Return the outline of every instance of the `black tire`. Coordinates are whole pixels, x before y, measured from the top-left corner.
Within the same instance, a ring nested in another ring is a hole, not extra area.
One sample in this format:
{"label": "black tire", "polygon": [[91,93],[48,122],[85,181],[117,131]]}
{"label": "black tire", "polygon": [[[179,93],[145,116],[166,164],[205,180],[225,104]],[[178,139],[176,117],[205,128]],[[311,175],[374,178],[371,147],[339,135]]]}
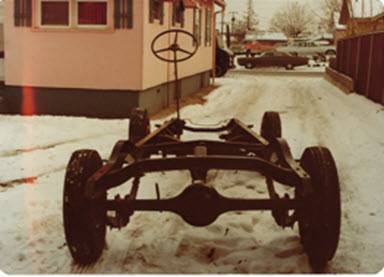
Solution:
{"label": "black tire", "polygon": [[226,72],[227,74],[227,69],[225,69],[220,65],[216,65],[215,70],[215,77],[219,77],[218,78],[225,76]]}
{"label": "black tire", "polygon": [[129,141],[133,143],[136,143],[145,137],[149,134],[150,134],[150,122],[148,114],[146,110],[145,111],[141,109],[137,108],[136,108],[132,110],[130,119],[129,130]]}
{"label": "black tire", "polygon": [[231,57],[227,52],[222,49],[218,47],[216,50],[216,59],[215,76],[219,78],[225,76],[225,75],[230,67],[231,61]]}
{"label": "black tire", "polygon": [[0,114],[4,114],[8,113],[8,110],[6,100],[2,97],[0,95]]}
{"label": "black tire", "polygon": [[327,56],[323,55],[319,55],[320,62],[326,62],[327,60]]}
{"label": "black tire", "polygon": [[98,199],[91,201],[85,198],[84,193],[85,184],[88,178],[94,174],[102,165],[102,160],[97,152],[92,150],[81,150],[73,153],[67,167],[64,186],[63,209],[63,215],[65,236],[68,247],[73,258],[76,263],[82,265],[86,265],[91,264],[97,261],[101,255],[105,245],[106,229],[106,211],[105,209],[106,193],[102,194]]}
{"label": "black tire", "polygon": [[309,199],[306,199],[298,189],[296,192],[296,198],[307,201],[302,210],[298,210],[298,216],[299,230],[303,246],[309,258],[310,263],[315,272],[321,272],[325,267],[327,262],[333,258],[337,249],[340,234],[341,216],[340,189],[336,165],[331,153],[327,148],[321,147],[312,147],[305,150],[300,160],[301,165],[310,176],[314,193]]}
{"label": "black tire", "polygon": [[246,69],[253,69],[254,67],[253,63],[252,62],[248,62],[244,65]]}
{"label": "black tire", "polygon": [[325,52],[325,56],[336,56],[336,51],[334,50],[328,50]]}
{"label": "black tire", "polygon": [[264,113],[261,126],[261,131],[260,133],[262,137],[269,141],[275,138],[281,137],[282,135],[281,119],[280,118],[279,113],[272,111],[268,111]]}

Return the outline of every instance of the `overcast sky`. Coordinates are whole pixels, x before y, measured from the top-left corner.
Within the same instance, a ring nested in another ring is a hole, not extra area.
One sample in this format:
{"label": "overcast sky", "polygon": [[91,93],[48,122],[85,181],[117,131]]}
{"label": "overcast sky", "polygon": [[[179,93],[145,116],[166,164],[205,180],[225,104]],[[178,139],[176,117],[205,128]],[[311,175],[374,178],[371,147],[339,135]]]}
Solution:
{"label": "overcast sky", "polygon": [[[292,0],[253,0],[254,4],[254,8],[260,22],[259,27],[265,29],[269,27],[269,22],[272,16],[281,6],[288,1],[294,1]],[[231,16],[230,12],[234,11],[238,12],[236,16],[241,17],[244,11],[246,11],[248,0],[226,0],[227,6],[226,12],[227,18],[230,18]],[[318,13],[319,7],[319,2],[323,0],[295,0],[296,2],[308,4],[309,8]],[[313,16],[316,16],[315,12]]]}

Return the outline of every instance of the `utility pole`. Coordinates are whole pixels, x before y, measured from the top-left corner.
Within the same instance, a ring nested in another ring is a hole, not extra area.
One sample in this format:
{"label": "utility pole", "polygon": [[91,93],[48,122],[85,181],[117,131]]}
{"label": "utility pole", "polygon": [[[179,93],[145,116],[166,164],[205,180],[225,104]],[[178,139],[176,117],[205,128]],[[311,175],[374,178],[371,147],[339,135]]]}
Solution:
{"label": "utility pole", "polygon": [[253,0],[248,0],[248,4],[247,17],[247,29],[250,30],[251,30],[253,26],[253,22],[255,14],[254,9]]}
{"label": "utility pole", "polygon": [[236,19],[235,15],[238,13],[234,11],[230,11],[232,12],[227,13],[230,14],[231,18],[231,33],[233,34],[234,32]]}

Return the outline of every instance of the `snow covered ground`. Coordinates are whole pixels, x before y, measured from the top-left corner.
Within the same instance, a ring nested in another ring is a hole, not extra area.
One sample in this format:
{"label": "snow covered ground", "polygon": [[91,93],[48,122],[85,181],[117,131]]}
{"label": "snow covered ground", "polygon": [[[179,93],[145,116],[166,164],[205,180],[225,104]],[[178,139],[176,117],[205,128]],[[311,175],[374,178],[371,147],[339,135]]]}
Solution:
{"label": "snow covered ground", "polygon": [[[136,213],[128,226],[120,231],[109,231],[107,237],[107,247],[98,263],[92,267],[82,268],[73,264],[65,243],[61,213],[64,170],[71,153],[79,148],[94,148],[107,158],[115,142],[127,135],[128,122],[123,120],[103,120],[80,118],[42,116],[38,117],[0,116],[0,269],[7,273],[236,273],[299,273],[311,271],[299,240],[297,228],[282,230],[274,222],[269,212],[234,212],[223,215],[213,224],[204,228],[190,227],[177,216],[169,213]],[[219,87],[208,95],[204,104],[187,106],[182,111],[182,116],[203,124],[211,124],[232,117],[236,117],[258,129],[264,110],[275,110],[280,112],[283,123],[283,135],[288,141],[295,157],[299,158],[305,146],[322,145],[330,148],[337,162],[341,184],[343,209],[341,241],[335,257],[327,268],[327,272],[378,272],[383,266],[384,194],[383,178],[384,158],[384,108],[358,95],[346,95],[320,77],[244,75],[235,72],[218,81]],[[267,197],[267,192],[263,180],[258,174],[239,172],[210,172],[209,181],[224,195],[235,197]],[[159,182],[163,198],[178,194],[190,181],[187,172],[174,172],[165,174],[151,174],[145,177],[139,195],[143,198],[153,197],[155,193],[154,184]],[[128,184],[113,191],[127,194]]]}

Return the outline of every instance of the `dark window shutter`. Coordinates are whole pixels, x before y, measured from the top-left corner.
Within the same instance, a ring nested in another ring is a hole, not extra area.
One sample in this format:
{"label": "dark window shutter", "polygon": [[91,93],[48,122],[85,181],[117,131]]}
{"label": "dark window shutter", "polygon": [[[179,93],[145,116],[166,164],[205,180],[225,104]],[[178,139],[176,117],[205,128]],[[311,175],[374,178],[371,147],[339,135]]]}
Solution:
{"label": "dark window shutter", "polygon": [[126,2],[127,13],[126,16],[126,28],[133,28],[133,0],[125,0]]}
{"label": "dark window shutter", "polygon": [[164,12],[164,0],[161,0],[161,4],[160,15],[160,24],[163,25],[164,23],[164,15],[165,17]]}
{"label": "dark window shutter", "polygon": [[181,27],[184,27],[184,20],[185,16],[184,15],[185,11],[185,7],[183,2],[180,0],[176,0],[171,4],[173,4],[172,13],[172,24],[173,26],[177,24],[175,23],[179,23]]}
{"label": "dark window shutter", "polygon": [[25,24],[24,26],[32,27],[30,26],[32,26],[32,0],[25,0]]}
{"label": "dark window shutter", "polygon": [[15,26],[20,27],[28,27],[32,26],[32,0],[15,0],[14,5],[14,22]]}
{"label": "dark window shutter", "polygon": [[172,25],[174,26],[176,23],[176,4],[174,0],[172,3]]}
{"label": "dark window shutter", "polygon": [[154,9],[155,5],[154,0],[149,0],[149,22],[152,23],[154,22],[154,17],[155,17],[154,13]]}
{"label": "dark window shutter", "polygon": [[119,29],[121,28],[121,24],[120,20],[121,16],[121,11],[120,0],[115,0],[114,3],[114,23],[115,29]]}
{"label": "dark window shutter", "polygon": [[156,20],[159,20],[160,24],[163,24],[164,22],[164,0],[149,0],[149,19],[150,23],[152,23]]}
{"label": "dark window shutter", "polygon": [[133,27],[133,0],[115,0],[114,3],[114,25],[116,29],[129,29]]}
{"label": "dark window shutter", "polygon": [[14,3],[14,23],[16,27],[20,26],[21,14],[20,10],[21,4],[21,0],[15,0]]}
{"label": "dark window shutter", "polygon": [[184,28],[185,22],[185,14],[186,10],[185,8],[184,1],[182,0],[180,1],[179,2],[179,12],[181,13],[180,18],[181,16],[180,20],[181,18],[181,27]]}

